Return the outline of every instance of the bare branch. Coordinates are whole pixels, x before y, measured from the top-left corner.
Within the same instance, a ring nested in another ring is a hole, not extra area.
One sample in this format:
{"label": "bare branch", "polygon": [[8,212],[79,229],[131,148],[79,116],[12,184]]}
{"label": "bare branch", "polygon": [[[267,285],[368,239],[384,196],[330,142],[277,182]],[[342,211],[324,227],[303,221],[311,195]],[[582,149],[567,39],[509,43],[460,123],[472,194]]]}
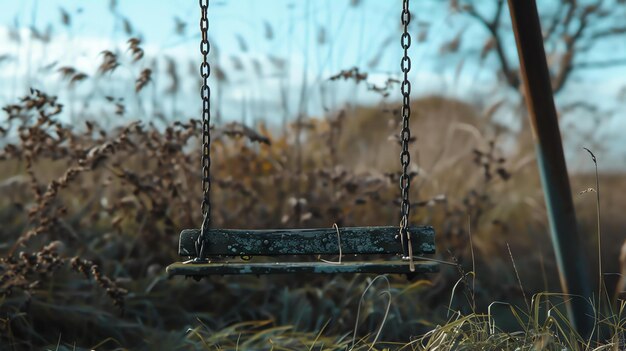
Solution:
{"label": "bare branch", "polygon": [[[582,10],[578,19],[578,26],[572,35],[565,33],[563,38],[565,45],[565,53],[562,55],[559,66],[559,71],[554,76],[552,83],[554,93],[558,93],[563,88],[573,69],[573,61],[577,52],[576,48],[576,44],[582,37],[589,24],[589,17],[593,14],[599,11],[602,0],[598,0],[595,4],[586,6]],[[576,10],[577,5],[575,1],[573,1],[571,9]],[[570,23],[569,15],[568,11],[568,23]]]}
{"label": "bare branch", "polygon": [[550,40],[556,31],[562,19],[561,14],[566,3],[570,3],[566,0],[561,0],[559,4],[559,6],[557,10],[552,17],[551,20],[550,24],[545,31],[543,35],[544,39],[544,41],[546,41]]}
{"label": "bare branch", "polygon": [[621,66],[626,65],[626,58],[621,58],[619,59],[615,59],[598,61],[578,62],[573,65],[575,68],[584,69],[596,69],[611,68],[617,66]]}
{"label": "bare branch", "polygon": [[479,13],[471,4],[464,7],[465,11],[471,16],[477,19],[487,30],[491,35],[494,41],[494,45],[499,62],[504,76],[508,85],[515,89],[518,89],[520,82],[517,71],[512,70],[508,59],[504,51],[502,40],[499,31],[499,26],[504,3],[504,0],[497,0],[497,6],[492,20],[489,20]]}
{"label": "bare branch", "polygon": [[594,40],[595,39],[600,39],[611,36],[617,36],[622,34],[626,34],[626,26],[622,27],[615,27],[608,29],[600,31],[595,32],[590,35],[590,39]]}

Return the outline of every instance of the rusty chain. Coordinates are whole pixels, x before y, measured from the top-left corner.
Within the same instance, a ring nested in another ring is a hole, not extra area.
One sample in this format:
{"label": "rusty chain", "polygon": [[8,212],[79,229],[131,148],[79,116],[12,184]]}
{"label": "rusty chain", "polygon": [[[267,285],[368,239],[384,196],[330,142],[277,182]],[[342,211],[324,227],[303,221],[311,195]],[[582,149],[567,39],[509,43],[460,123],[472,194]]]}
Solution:
{"label": "rusty chain", "polygon": [[210,226],[211,214],[210,191],[211,187],[210,172],[211,161],[210,154],[210,145],[211,141],[210,130],[210,97],[211,93],[208,81],[211,72],[211,68],[208,59],[210,48],[208,37],[209,22],[208,15],[209,0],[199,0],[199,3],[201,11],[200,28],[201,33],[200,50],[203,60],[200,66],[200,73],[202,80],[202,85],[200,90],[202,101],[202,154],[201,159],[202,197],[201,207],[203,218],[201,232],[196,243],[196,248],[197,256],[194,261],[197,262],[206,262],[205,248],[207,232]]}
{"label": "rusty chain", "polygon": [[403,79],[401,85],[401,91],[403,99],[401,112],[402,120],[402,127],[400,137],[402,150],[400,156],[402,171],[400,178],[401,202],[400,236],[403,250],[403,257],[409,260],[412,272],[414,270],[413,257],[410,234],[408,230],[409,222],[410,204],[409,197],[410,183],[409,168],[410,160],[409,145],[411,136],[410,131],[409,124],[411,112],[410,101],[411,84],[408,77],[411,66],[411,60],[408,53],[409,48],[411,44],[411,37],[408,29],[411,17],[409,9],[409,0],[403,0],[403,6],[401,14],[401,22],[403,26],[403,32],[401,38],[401,45],[404,50],[400,65],[403,75]]}

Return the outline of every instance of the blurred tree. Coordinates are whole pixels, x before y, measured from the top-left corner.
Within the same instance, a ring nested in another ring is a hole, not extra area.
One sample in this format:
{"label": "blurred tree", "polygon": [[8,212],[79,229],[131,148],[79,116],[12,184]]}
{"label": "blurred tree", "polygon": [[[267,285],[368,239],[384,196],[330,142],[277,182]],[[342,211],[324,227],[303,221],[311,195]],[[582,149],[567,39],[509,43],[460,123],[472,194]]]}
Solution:
{"label": "blurred tree", "polygon": [[[545,46],[552,78],[552,83],[555,94],[561,92],[575,71],[626,65],[626,54],[621,57],[612,57],[619,54],[619,50],[606,49],[612,41],[624,40],[626,36],[626,23],[623,19],[626,14],[626,1],[622,0],[579,0],[537,0],[542,22]],[[498,63],[498,76],[510,88],[519,91],[520,83],[518,61],[515,57],[514,45],[508,15],[505,11],[505,0],[478,1],[474,0],[449,0],[450,10],[455,13],[467,16],[485,29],[487,36],[481,49],[475,51],[479,60],[483,61],[493,54],[496,58]],[[468,31],[461,31],[458,35],[443,45],[441,52],[444,56],[458,52],[463,33]],[[599,55],[604,58],[596,60]]]}
{"label": "blurred tree", "polygon": [[[571,141],[590,145],[596,150],[607,150],[607,140],[620,137],[598,127],[618,115],[611,108],[611,95],[606,96],[607,88],[614,89],[615,103],[619,98],[619,88],[605,84],[600,91],[593,88],[593,80],[610,79],[619,70],[626,70],[626,51],[623,43],[626,42],[626,0],[536,0],[541,19],[544,43],[554,94],[566,96],[558,101],[559,118],[568,115],[574,116],[562,121],[565,142]],[[499,131],[516,136],[518,151],[530,152],[532,148],[530,128],[517,129],[526,119],[515,121],[507,118],[497,121],[501,116],[500,112],[511,93],[518,97],[523,97],[521,86],[520,71],[514,37],[505,0],[449,0],[447,4],[452,17],[465,20],[456,34],[441,44],[439,54],[443,57],[458,61],[456,68],[457,78],[463,68],[475,63],[495,74],[500,93],[496,100],[486,99],[486,116]],[[587,93],[581,94],[581,89],[573,89],[572,82],[584,82],[591,95]],[[514,103],[513,109],[523,109],[523,104]]]}

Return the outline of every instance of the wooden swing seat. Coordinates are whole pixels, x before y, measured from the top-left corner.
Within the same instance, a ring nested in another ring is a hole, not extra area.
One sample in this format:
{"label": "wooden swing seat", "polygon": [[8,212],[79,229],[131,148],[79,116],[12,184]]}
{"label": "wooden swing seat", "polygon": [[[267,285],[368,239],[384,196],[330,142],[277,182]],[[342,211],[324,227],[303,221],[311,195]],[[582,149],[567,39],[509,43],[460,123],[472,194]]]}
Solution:
{"label": "wooden swing seat", "polygon": [[[310,273],[321,274],[350,273],[373,273],[377,274],[392,273],[403,274],[436,272],[438,268],[437,264],[414,257],[415,270],[411,273],[408,261],[399,259],[398,253],[402,252],[402,244],[399,238],[399,227],[385,226],[381,227],[352,227],[340,228],[339,236],[335,228],[250,230],[236,229],[212,229],[208,231],[206,253],[209,263],[181,262],[175,263],[167,267],[168,274],[191,276],[220,275]],[[340,264],[320,261],[312,262],[224,262],[229,257],[248,256],[340,255],[344,258]],[[414,255],[435,253],[434,230],[429,226],[411,226],[407,229],[411,235],[411,244]],[[200,233],[200,229],[188,229],[181,232],[179,243],[179,256],[197,257],[195,244]],[[393,255],[394,259],[381,261],[379,256],[377,261],[346,261],[346,255]],[[220,258],[218,262],[211,262],[211,258]]]}

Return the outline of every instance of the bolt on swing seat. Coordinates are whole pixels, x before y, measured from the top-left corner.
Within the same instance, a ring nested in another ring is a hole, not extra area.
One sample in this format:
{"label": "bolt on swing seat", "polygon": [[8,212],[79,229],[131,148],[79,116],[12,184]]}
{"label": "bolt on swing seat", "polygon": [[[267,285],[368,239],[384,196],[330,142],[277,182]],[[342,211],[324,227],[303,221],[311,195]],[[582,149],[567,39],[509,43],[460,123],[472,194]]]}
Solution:
{"label": "bolt on swing seat", "polygon": [[[360,261],[356,262],[327,262],[323,261],[309,262],[239,262],[175,263],[166,268],[170,275],[202,276],[201,275],[309,273],[329,274],[336,273],[395,273],[402,274],[435,272],[438,265],[434,262],[417,259],[413,262],[415,271],[411,271],[409,263],[396,255],[403,250],[399,235],[400,227],[383,226],[381,227],[351,227],[341,228],[248,230],[234,229],[210,229],[206,234],[208,242],[205,250],[208,257],[257,256],[326,255],[395,255],[397,260]],[[412,253],[431,254],[435,252],[434,231],[431,226],[412,226],[408,228],[411,237]],[[189,229],[181,231],[178,252],[181,256],[197,257],[196,243],[200,234],[200,229]]]}
{"label": "bolt on swing seat", "polygon": [[[167,267],[168,274],[198,277],[210,275],[226,275],[298,273],[317,273],[322,274],[345,273],[370,273],[381,274],[388,273],[407,274],[436,272],[439,268],[435,260],[428,260],[415,255],[435,253],[434,230],[429,226],[408,226],[410,205],[409,198],[410,178],[408,174],[410,131],[409,127],[410,111],[410,82],[408,78],[411,63],[408,51],[411,39],[408,30],[410,19],[409,0],[403,0],[401,20],[404,28],[401,41],[404,54],[400,65],[404,76],[401,88],[403,98],[401,139],[402,143],[400,187],[402,193],[400,226],[360,227],[305,229],[277,229],[255,230],[233,229],[210,229],[210,203],[209,199],[210,181],[210,90],[208,83],[210,68],[208,57],[210,46],[208,39],[208,0],[200,0],[201,16],[200,26],[202,35],[200,48],[203,58],[200,70],[203,81],[201,92],[203,102],[202,123],[202,180],[203,198],[202,207],[204,218],[202,229],[184,229],[180,235],[178,252],[180,256],[192,257],[189,261],[175,263]],[[303,261],[261,262],[238,261],[228,262],[231,257],[280,256],[290,256],[339,255],[338,263],[321,260],[310,262]],[[367,261],[342,261],[343,255],[375,255],[379,259]]]}

